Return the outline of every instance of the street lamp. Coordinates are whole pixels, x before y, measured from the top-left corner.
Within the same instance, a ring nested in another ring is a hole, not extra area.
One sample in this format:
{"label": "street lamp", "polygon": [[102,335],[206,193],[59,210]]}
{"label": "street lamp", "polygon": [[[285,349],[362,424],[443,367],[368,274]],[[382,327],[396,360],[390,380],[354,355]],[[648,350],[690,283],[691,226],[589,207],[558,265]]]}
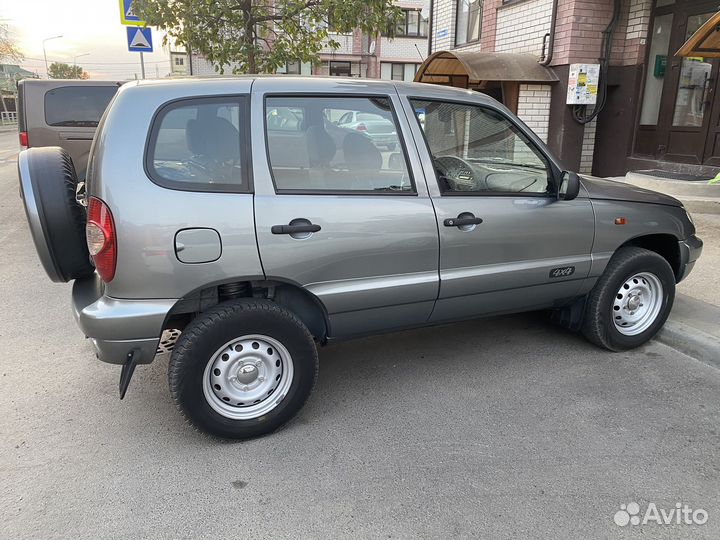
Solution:
{"label": "street lamp", "polygon": [[88,53],[84,53],[80,54],[74,56],[73,65],[73,70],[75,71],[77,67],[77,58],[85,56],[90,55],[89,51]]}
{"label": "street lamp", "polygon": [[42,41],[44,60],[45,65],[47,77],[50,78],[47,60],[45,45],[46,42],[50,40],[61,38],[64,36],[62,35],[57,35],[59,36],[55,36],[47,38]]}

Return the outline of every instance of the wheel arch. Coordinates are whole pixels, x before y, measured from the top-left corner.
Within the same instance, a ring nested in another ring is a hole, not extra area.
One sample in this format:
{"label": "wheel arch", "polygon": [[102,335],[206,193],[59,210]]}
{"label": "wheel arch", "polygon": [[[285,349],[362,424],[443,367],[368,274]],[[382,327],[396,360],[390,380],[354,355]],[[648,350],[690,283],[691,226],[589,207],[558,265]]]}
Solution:
{"label": "wheel arch", "polygon": [[222,302],[244,298],[261,298],[270,300],[290,310],[303,322],[315,339],[322,343],[326,343],[330,328],[327,311],[320,299],[296,283],[278,279],[265,279],[261,277],[239,277],[208,284],[189,292],[176,302],[166,317],[163,326],[163,330],[174,328],[182,329],[199,314]]}
{"label": "wheel arch", "polygon": [[618,249],[628,246],[640,247],[656,253],[664,258],[670,265],[677,281],[679,279],[681,271],[681,256],[679,243],[679,239],[672,234],[664,233],[657,233],[637,236],[627,241],[618,247]]}

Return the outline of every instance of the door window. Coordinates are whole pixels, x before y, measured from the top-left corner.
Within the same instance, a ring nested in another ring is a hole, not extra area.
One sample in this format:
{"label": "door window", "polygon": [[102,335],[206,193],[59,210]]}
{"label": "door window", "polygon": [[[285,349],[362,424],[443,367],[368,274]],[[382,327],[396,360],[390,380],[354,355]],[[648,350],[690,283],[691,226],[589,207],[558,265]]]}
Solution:
{"label": "door window", "polygon": [[477,105],[420,100],[410,100],[418,121],[424,133],[436,170],[441,191],[447,194],[462,192],[486,194],[549,194],[552,190],[550,168],[545,158],[521,131],[508,119],[498,112]]}
{"label": "door window", "polygon": [[247,189],[241,156],[241,133],[245,134],[246,126],[241,123],[240,101],[209,98],[176,102],[161,109],[153,123],[146,160],[146,166],[152,180],[160,185],[177,189],[208,191],[242,191]]}
{"label": "door window", "polygon": [[[279,193],[298,192],[327,192],[415,193],[415,189],[404,154],[396,119],[389,99],[385,98],[319,97],[268,97],[266,101],[266,132],[269,161],[276,189]],[[294,116],[303,120],[293,123],[294,130],[276,130],[270,120],[273,111],[291,110]]]}
{"label": "door window", "polygon": [[46,123],[51,126],[72,127],[96,127],[106,108],[119,88],[116,84],[111,86],[69,86],[56,88],[46,92],[44,100]]}
{"label": "door window", "polygon": [[[682,58],[681,69],[673,116],[673,127],[702,127],[707,107],[710,88],[712,65],[708,60],[702,57]],[[687,23],[686,41],[715,13],[710,13],[688,16]]]}

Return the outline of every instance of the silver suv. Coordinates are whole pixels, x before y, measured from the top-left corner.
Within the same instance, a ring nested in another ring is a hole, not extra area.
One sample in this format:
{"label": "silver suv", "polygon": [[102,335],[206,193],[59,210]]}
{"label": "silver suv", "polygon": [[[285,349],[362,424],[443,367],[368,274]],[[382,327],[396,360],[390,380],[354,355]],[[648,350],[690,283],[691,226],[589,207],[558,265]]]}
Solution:
{"label": "silver suv", "polygon": [[[593,343],[615,351],[641,346],[659,330],[671,310],[676,284],[690,272],[703,247],[681,202],[664,195],[564,171],[541,140],[505,108],[483,94],[437,86],[362,80],[266,77],[136,82],[123,85],[103,117],[91,149],[87,173],[87,219],[74,198],[75,171],[60,148],[29,149],[20,154],[19,171],[26,212],[38,254],[51,280],[75,280],[72,297],[76,319],[103,361],[122,365],[120,391],[123,396],[135,366],[152,362],[164,330],[181,330],[169,363],[169,390],[184,415],[200,429],[225,438],[253,437],[273,431],[298,412],[312,390],[318,371],[317,345],[335,339],[496,314],[549,309],[563,326],[580,331]],[[395,139],[380,141],[342,118],[380,118]]]}

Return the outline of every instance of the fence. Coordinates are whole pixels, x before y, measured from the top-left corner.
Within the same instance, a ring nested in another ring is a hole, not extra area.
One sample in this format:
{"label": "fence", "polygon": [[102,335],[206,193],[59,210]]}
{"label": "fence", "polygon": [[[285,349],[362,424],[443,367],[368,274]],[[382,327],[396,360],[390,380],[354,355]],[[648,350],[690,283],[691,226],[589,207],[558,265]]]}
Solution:
{"label": "fence", "polygon": [[0,125],[13,125],[18,123],[17,112],[11,111],[13,112],[0,112]]}

